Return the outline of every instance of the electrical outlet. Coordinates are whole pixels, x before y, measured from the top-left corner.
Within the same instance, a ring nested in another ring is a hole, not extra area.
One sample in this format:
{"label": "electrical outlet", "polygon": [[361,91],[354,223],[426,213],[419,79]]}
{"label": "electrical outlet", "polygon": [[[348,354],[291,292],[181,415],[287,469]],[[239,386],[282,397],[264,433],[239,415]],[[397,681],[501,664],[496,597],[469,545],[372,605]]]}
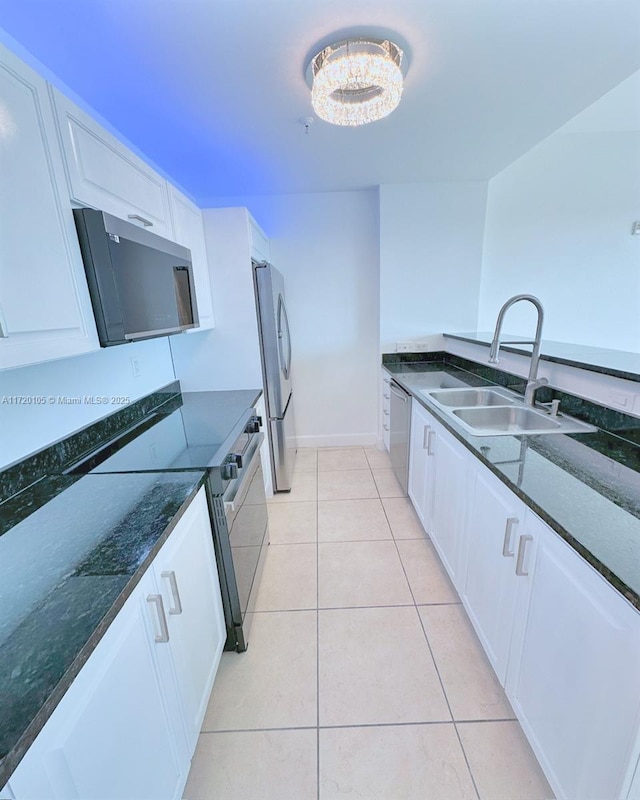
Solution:
{"label": "electrical outlet", "polygon": [[142,366],[139,357],[133,356],[130,359],[132,371],[133,376],[137,378],[141,376],[142,372]]}
{"label": "electrical outlet", "polygon": [[396,348],[396,352],[412,352],[415,347],[415,343],[411,341],[405,341],[401,342],[397,342]]}

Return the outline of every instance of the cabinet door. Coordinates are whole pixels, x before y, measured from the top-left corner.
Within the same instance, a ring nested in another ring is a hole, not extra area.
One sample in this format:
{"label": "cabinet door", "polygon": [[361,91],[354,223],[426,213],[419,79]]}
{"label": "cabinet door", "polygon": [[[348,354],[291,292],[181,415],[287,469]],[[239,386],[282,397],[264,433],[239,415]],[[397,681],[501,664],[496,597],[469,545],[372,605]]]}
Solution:
{"label": "cabinet door", "polygon": [[412,406],[409,458],[409,469],[408,494],[425,529],[428,523],[430,494],[428,490],[430,458],[429,453],[430,442],[433,437],[433,417],[414,400]]}
{"label": "cabinet door", "polygon": [[[157,672],[154,648],[168,647],[167,643],[157,644],[149,637],[150,617],[155,612],[146,599],[155,593],[155,582],[148,572],[125,605],[79,674],[11,778],[10,785],[18,800],[112,800],[172,800],[179,797],[186,777],[165,702],[165,691]],[[42,781],[47,779],[54,793],[41,794]]]}
{"label": "cabinet door", "polygon": [[429,451],[433,458],[430,480],[432,497],[430,518],[427,522],[427,530],[455,586],[460,589],[460,564],[463,543],[465,504],[465,492],[469,459],[467,452],[435,419],[432,423],[434,435],[431,439]]}
{"label": "cabinet door", "polygon": [[54,89],[53,94],[60,134],[66,161],[71,198],[79,204],[93,207],[140,225],[168,238],[172,237],[166,181],[156,173],[153,169],[60,92]]}
{"label": "cabinet door", "polygon": [[0,367],[9,368],[95,350],[99,347],[70,205],[63,200],[65,185],[64,172],[46,82],[4,47],[0,47],[0,95],[2,102],[0,121]]}
{"label": "cabinet door", "polygon": [[169,196],[173,221],[174,237],[175,241],[190,249],[192,258],[193,270],[199,320],[199,327],[186,332],[190,333],[213,328],[214,324],[212,295],[209,277],[209,269],[201,210],[168,183]]}
{"label": "cabinet door", "polygon": [[204,489],[199,494],[191,504],[154,561],[153,570],[160,587],[167,616],[171,652],[175,669],[186,729],[189,752],[193,753],[226,638],[226,631],[209,517]]}
{"label": "cabinet door", "polygon": [[515,571],[518,536],[524,523],[525,508],[515,495],[486,469],[478,469],[476,474],[467,517],[466,554],[466,573],[461,596],[466,609],[500,682],[504,687],[515,607],[516,577]]}
{"label": "cabinet door", "polygon": [[640,721],[640,614],[612,589],[610,585],[537,517],[528,510],[525,531],[537,542],[535,565],[524,568],[530,573],[518,583],[518,605],[507,682],[507,694],[558,798],[589,800],[615,799],[626,796],[625,782]]}
{"label": "cabinet door", "polygon": [[249,217],[251,245],[251,257],[257,261],[270,261],[270,245],[269,240],[253,218]]}

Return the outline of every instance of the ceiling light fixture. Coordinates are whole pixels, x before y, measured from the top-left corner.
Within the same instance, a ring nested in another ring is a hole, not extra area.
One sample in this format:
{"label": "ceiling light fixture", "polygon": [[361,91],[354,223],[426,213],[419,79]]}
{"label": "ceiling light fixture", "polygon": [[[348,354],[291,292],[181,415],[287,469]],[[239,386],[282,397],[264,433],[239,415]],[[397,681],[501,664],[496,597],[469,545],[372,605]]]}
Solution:
{"label": "ceiling light fixture", "polygon": [[325,47],[312,58],[307,70],[312,82],[312,103],[315,113],[322,119],[333,124],[345,126],[358,126],[373,122],[389,115],[399,104],[403,90],[402,49],[390,39],[354,38],[340,41]]}

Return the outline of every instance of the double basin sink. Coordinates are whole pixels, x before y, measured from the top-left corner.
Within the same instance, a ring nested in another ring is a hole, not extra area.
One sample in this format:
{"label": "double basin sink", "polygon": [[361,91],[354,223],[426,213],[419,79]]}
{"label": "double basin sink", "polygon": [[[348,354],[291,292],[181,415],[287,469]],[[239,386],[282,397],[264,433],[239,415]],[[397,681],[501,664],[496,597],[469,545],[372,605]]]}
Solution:
{"label": "double basin sink", "polygon": [[459,389],[421,390],[423,395],[438,406],[471,434],[481,436],[563,433],[581,433],[594,432],[597,428],[561,414],[555,416],[544,411],[525,405],[521,399],[505,390],[489,388],[466,388]]}

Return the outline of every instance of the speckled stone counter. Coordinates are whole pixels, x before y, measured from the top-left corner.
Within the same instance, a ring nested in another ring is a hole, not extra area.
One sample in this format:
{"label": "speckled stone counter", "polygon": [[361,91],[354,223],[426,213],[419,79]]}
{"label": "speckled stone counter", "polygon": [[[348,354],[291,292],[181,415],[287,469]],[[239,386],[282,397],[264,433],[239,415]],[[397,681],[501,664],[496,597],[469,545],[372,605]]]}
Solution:
{"label": "speckled stone counter", "polygon": [[633,441],[603,430],[593,433],[561,435],[475,436],[468,433],[422,394],[420,390],[461,386],[484,386],[492,384],[482,376],[444,361],[384,363],[384,367],[400,385],[435,416],[443,425],[634,605],[640,610],[640,449]]}
{"label": "speckled stone counter", "polygon": [[105,632],[204,481],[204,471],[174,473],[139,473],[131,475],[48,476],[0,506],[5,531],[0,539],[0,781],[1,788]]}
{"label": "speckled stone counter", "polygon": [[177,382],[146,396],[128,408],[103,418],[0,472],[4,502],[0,502],[0,764],[0,789],[6,781],[127,599],[206,478],[207,470],[234,437],[245,413],[259,400],[261,390],[248,390],[181,393]]}
{"label": "speckled stone counter", "polygon": [[[640,382],[640,353],[546,340],[541,340],[541,360],[572,366],[633,381]],[[490,346],[493,339],[493,332],[468,332],[466,333],[443,333],[444,337],[472,343]],[[531,337],[524,335],[513,335],[501,334],[501,350],[530,356],[531,350],[517,344]]]}

